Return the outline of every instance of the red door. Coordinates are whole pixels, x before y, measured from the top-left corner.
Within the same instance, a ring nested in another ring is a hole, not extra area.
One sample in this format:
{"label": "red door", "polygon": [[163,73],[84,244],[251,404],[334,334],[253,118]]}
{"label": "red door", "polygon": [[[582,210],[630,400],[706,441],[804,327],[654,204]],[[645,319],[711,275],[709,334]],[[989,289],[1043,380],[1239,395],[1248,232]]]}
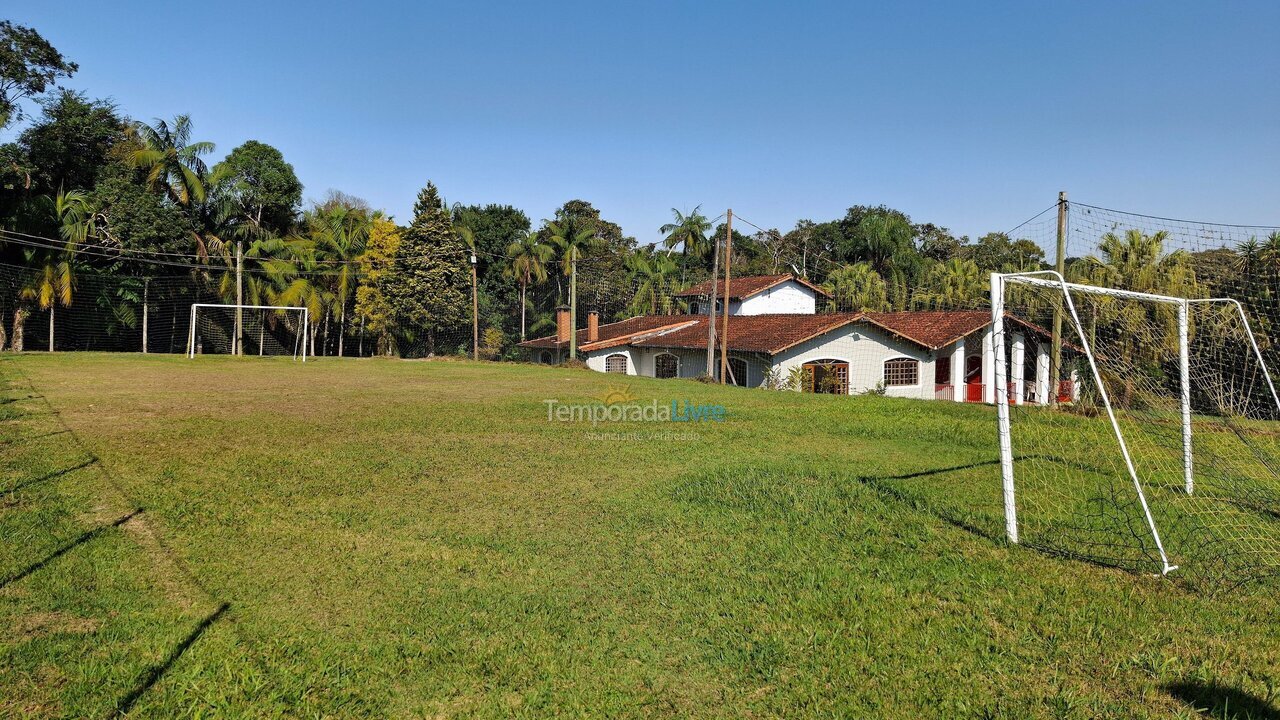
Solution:
{"label": "red door", "polygon": [[965,377],[966,391],[965,398],[967,402],[983,402],[982,369],[982,356],[975,355],[967,357],[965,363]]}

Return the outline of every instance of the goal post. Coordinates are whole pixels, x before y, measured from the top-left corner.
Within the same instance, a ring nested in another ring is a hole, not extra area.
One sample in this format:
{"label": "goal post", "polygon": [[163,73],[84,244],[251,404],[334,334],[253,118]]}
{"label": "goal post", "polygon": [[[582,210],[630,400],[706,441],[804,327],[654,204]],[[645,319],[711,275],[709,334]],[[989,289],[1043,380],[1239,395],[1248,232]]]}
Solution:
{"label": "goal post", "polygon": [[[1274,524],[1280,489],[1273,417],[1280,417],[1280,397],[1242,304],[1231,298],[1186,298],[1068,282],[1056,270],[1019,273],[993,273],[990,277],[995,394],[1006,537],[1014,544],[1024,540],[1019,514],[1025,482],[1038,483],[1035,510],[1066,526],[1074,540],[1105,544],[1102,525],[1129,532],[1129,550],[1108,549],[1118,560],[1137,545],[1167,574],[1177,568],[1161,530],[1173,530],[1186,554],[1202,550],[1207,537],[1243,541],[1247,547],[1229,552],[1235,556],[1268,556],[1280,548],[1280,530]],[[1058,389],[1060,378],[1050,378],[1055,398],[1063,397],[1067,412],[1045,408],[1020,415],[1029,427],[1021,443],[1010,410],[1023,404],[1022,328],[1014,338],[1012,384],[1006,342],[1006,325],[1029,326],[1058,314],[1065,319],[1063,336],[1054,335],[1054,354],[1061,350],[1072,355],[1089,391],[1074,419],[1065,419],[1081,389],[1071,382],[1068,396]],[[1113,472],[1131,484],[1129,501],[1099,477]],[[1195,426],[1208,424],[1207,417],[1220,421],[1230,432],[1209,433],[1197,442]],[[1093,435],[1074,449],[1067,433],[1087,422]],[[1066,512],[1091,513],[1096,524],[1064,517]],[[1154,513],[1150,493],[1154,487],[1164,507]],[[1112,440],[1106,443],[1098,424],[1103,421]],[[1238,457],[1252,454],[1248,469]],[[1056,413],[1061,421],[1033,413]],[[1175,477],[1181,502],[1172,495]],[[1205,491],[1196,484],[1208,477]],[[1118,406],[1111,387],[1121,395]],[[1206,458],[1195,457],[1198,446]],[[1199,347],[1216,343],[1229,347]],[[1071,554],[1090,556],[1073,548]]]}
{"label": "goal post", "polygon": [[258,355],[265,354],[263,349],[266,343],[270,315],[286,316],[290,313],[297,313],[297,326],[292,328],[293,340],[290,347],[275,341],[275,347],[305,362],[309,352],[313,352],[309,342],[310,334],[309,311],[306,307],[207,303],[195,303],[191,305],[187,355],[193,360],[202,348],[199,320],[201,316],[230,311],[232,315],[224,320],[233,324],[226,333],[229,353],[240,355],[244,354],[243,342],[240,338],[244,330],[244,311],[258,311]]}

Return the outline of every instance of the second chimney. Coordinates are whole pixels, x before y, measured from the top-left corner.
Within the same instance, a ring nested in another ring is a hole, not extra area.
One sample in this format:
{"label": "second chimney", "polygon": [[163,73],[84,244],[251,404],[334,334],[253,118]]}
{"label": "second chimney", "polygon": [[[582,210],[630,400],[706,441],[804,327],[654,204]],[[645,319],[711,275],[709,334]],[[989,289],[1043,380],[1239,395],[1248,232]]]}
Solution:
{"label": "second chimney", "polygon": [[593,310],[588,312],[587,325],[587,342],[595,342],[599,340],[599,315],[598,311]]}
{"label": "second chimney", "polygon": [[568,343],[570,339],[571,327],[570,329],[571,322],[570,307],[566,305],[561,305],[556,307],[557,341],[561,343]]}

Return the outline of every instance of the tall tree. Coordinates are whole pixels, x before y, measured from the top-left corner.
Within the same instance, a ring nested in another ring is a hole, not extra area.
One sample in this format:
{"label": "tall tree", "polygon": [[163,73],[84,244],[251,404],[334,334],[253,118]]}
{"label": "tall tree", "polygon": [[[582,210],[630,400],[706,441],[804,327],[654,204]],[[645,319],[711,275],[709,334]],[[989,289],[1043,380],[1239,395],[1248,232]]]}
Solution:
{"label": "tall tree", "polygon": [[876,312],[889,310],[888,285],[869,263],[864,262],[845,266],[831,272],[822,287],[833,296],[833,309],[840,311]]}
{"label": "tall tree", "polygon": [[682,255],[687,259],[691,257],[701,261],[707,257],[710,247],[707,235],[711,228],[711,221],[701,213],[699,204],[687,215],[672,207],[673,222],[662,225],[659,230],[664,236],[663,245],[670,251],[677,247],[681,248]]}
{"label": "tall tree", "polygon": [[63,190],[92,190],[99,174],[111,159],[111,150],[123,137],[126,126],[111,101],[89,100],[84,94],[62,89],[41,102],[42,112],[38,120],[22,132],[18,142],[33,170],[32,191],[51,195]]}
{"label": "tall tree", "polygon": [[251,140],[234,149],[225,159],[214,167],[208,181],[213,199],[232,224],[248,226],[251,230],[284,234],[293,225],[301,203],[303,187],[290,164],[286,162],[279,150],[262,142]]}
{"label": "tall tree", "polygon": [[424,354],[434,354],[438,348],[439,335],[442,330],[461,327],[469,314],[468,286],[470,277],[465,246],[453,229],[450,215],[432,182],[419,193],[415,206],[413,223],[402,233],[399,252],[383,289],[396,314],[399,328],[404,333],[425,335]]}
{"label": "tall tree", "polygon": [[653,314],[671,314],[675,308],[674,295],[677,265],[673,257],[667,253],[654,252],[650,245],[628,255],[624,262],[628,269],[628,277],[634,288],[634,294],[628,310],[630,315]]}
{"label": "tall tree", "polygon": [[338,331],[337,340],[337,356],[344,356],[347,325],[347,310],[357,285],[360,255],[364,252],[373,218],[363,202],[346,203],[332,199],[308,212],[305,219],[308,234],[314,246],[318,265],[326,275],[330,293],[337,308]]}
{"label": "tall tree", "polygon": [[577,285],[578,263],[585,249],[601,243],[593,228],[582,223],[561,222],[548,224],[547,228],[550,234],[550,242],[561,250],[562,268],[565,275],[570,277],[570,315],[571,319],[570,338],[570,357],[576,359]]}
{"label": "tall tree", "polygon": [[355,311],[366,329],[377,337],[377,354],[390,355],[394,352],[394,333],[396,326],[396,312],[386,291],[388,284],[393,282],[390,278],[394,272],[401,242],[400,230],[391,220],[376,217],[372,222],[365,250],[359,257],[361,282],[356,289]]}
{"label": "tall tree", "polygon": [[536,282],[545,282],[548,276],[548,266],[554,258],[554,249],[551,245],[541,242],[538,233],[530,232],[507,246],[506,251],[508,262],[506,273],[520,285],[520,335],[522,342],[526,336],[527,291],[529,286]]}
{"label": "tall tree", "polygon": [[23,117],[20,103],[23,99],[43,94],[60,78],[69,77],[79,69],[76,63],[69,61],[34,29],[5,20],[0,22],[0,130]]}
{"label": "tall tree", "polygon": [[155,124],[135,123],[133,128],[142,146],[133,153],[132,163],[145,172],[149,187],[164,191],[174,203],[184,207],[205,201],[208,169],[201,156],[214,152],[214,143],[191,140],[192,125],[189,115],[176,116],[172,124],[162,119],[155,120]]}

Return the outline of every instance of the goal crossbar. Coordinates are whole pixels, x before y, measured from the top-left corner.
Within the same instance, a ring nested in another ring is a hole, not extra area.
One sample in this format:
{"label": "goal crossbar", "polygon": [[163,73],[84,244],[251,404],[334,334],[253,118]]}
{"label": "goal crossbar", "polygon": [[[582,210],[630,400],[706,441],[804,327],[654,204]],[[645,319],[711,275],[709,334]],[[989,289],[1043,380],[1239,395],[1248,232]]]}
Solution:
{"label": "goal crossbar", "polygon": [[[302,324],[299,340],[301,344],[301,358],[303,362],[307,360],[309,331],[309,311],[307,307],[291,306],[280,306],[208,303],[194,303],[191,307],[188,352],[188,357],[194,360],[196,353],[196,320],[198,308],[222,308],[240,311],[248,309],[255,310],[300,311],[302,317]],[[295,360],[297,355],[295,347]]]}

